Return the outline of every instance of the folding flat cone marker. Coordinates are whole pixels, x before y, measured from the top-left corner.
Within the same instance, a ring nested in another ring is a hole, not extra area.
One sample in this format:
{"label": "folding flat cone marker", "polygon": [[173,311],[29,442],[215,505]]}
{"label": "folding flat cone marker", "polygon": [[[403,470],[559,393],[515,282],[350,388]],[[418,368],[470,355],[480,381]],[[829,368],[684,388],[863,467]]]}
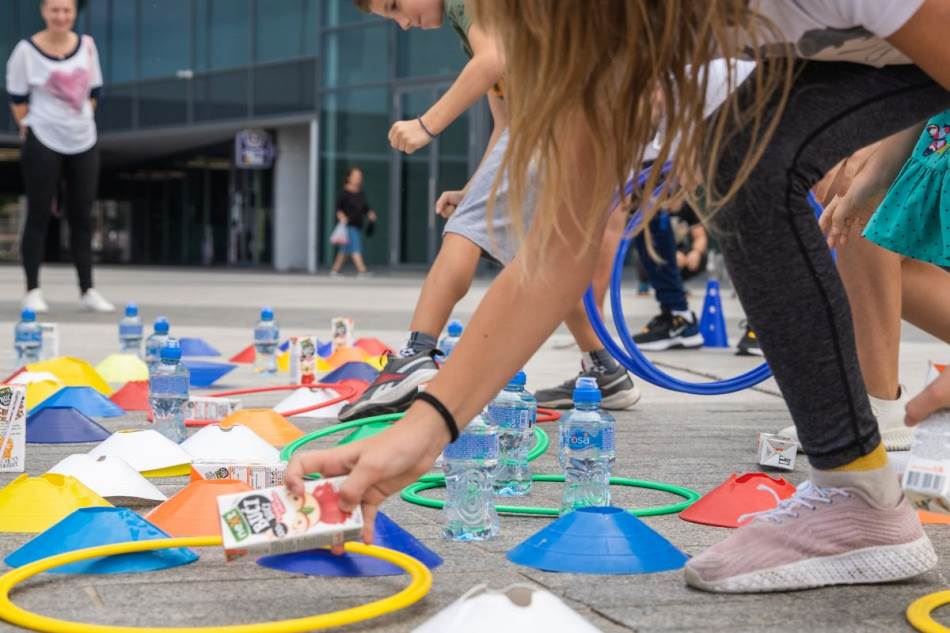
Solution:
{"label": "folding flat cone marker", "polygon": [[178,445],[153,429],[129,430],[116,432],[89,452],[90,457],[109,455],[121,458],[137,471],[147,475],[156,471],[177,468],[182,476],[188,475],[191,456]]}
{"label": "folding flat cone marker", "polygon": [[256,353],[254,345],[250,345],[245,348],[230,358],[229,362],[241,364],[253,364],[256,359]]}
{"label": "folding flat cone marker", "polygon": [[96,366],[96,369],[103,378],[111,384],[123,384],[129,381],[148,380],[149,376],[148,368],[142,360],[133,354],[113,354],[108,356]]}
{"label": "folding flat cone marker", "polygon": [[389,357],[388,355],[382,355],[378,356],[371,357],[366,360],[366,363],[378,371],[381,371],[385,366],[388,363]]}
{"label": "folding flat cone marker", "polygon": [[76,409],[69,407],[44,407],[34,412],[27,417],[26,426],[27,443],[49,444],[99,442],[109,437],[112,433]]}
{"label": "folding flat cone marker", "polygon": [[569,607],[556,596],[549,592],[528,584],[516,584],[499,591],[493,591],[482,585],[474,588],[413,631],[413,633],[483,633],[487,631],[494,633],[521,633],[543,631],[562,633],[601,633],[598,629]]}
{"label": "folding flat cone marker", "polygon": [[546,571],[593,574],[637,574],[661,572],[684,567],[687,556],[633,515],[621,509],[612,507],[590,507],[576,510],[553,522],[507,553],[507,558],[514,563]]}
{"label": "folding flat cone marker", "polygon": [[361,349],[353,347],[343,347],[335,349],[331,356],[325,359],[318,359],[317,366],[320,371],[331,371],[336,369],[349,362],[365,362],[370,357],[366,352]]}
{"label": "folding flat cone marker", "polygon": [[[337,398],[339,394],[335,391],[323,389],[312,389],[301,387],[293,392],[276,406],[273,408],[278,412],[283,413],[317,405],[328,400]],[[340,402],[335,405],[324,407],[308,412],[297,414],[301,417],[322,418],[335,418],[346,402]]]}
{"label": "folding flat cone marker", "polygon": [[112,507],[109,503],[73,477],[50,473],[32,478],[23,473],[0,491],[0,532],[37,533],[45,530],[79,508],[95,506]]}
{"label": "folding flat cone marker", "polygon": [[194,387],[208,387],[214,384],[218,380],[237,367],[233,364],[187,358],[182,361],[185,366],[189,369],[190,377],[190,385]]}
{"label": "folding flat cone marker", "polygon": [[284,417],[272,409],[238,409],[219,423],[222,428],[226,428],[237,425],[244,425],[273,446],[280,448],[302,436],[303,432]]}
{"label": "folding flat cone marker", "polygon": [[186,487],[150,512],[146,517],[152,523],[174,537],[209,536],[220,535],[220,518],[216,498],[221,495],[238,493],[252,490],[246,483],[237,481],[224,479],[222,480],[199,480],[190,482]]}
{"label": "folding flat cone marker", "polygon": [[[79,508],[7,556],[5,560],[6,564],[15,568],[55,555],[96,546],[127,542],[168,538],[168,535],[132,511],[120,508]],[[199,557],[189,549],[177,548],[125,554],[92,559],[55,568],[49,573],[82,574],[99,574],[145,572],[160,570],[195,562]]]}
{"label": "folding flat cone marker", "polygon": [[48,407],[73,407],[89,417],[118,417],[124,414],[123,410],[101,393],[90,387],[65,386],[56,392],[34,408],[34,413]]}
{"label": "folding flat cone marker", "polygon": [[317,343],[317,355],[321,358],[327,358],[331,356],[334,350],[332,340],[325,343],[318,340]]}
{"label": "folding flat cone marker", "polygon": [[373,422],[359,427],[339,441],[336,445],[340,446],[364,439],[374,436],[390,427],[392,423],[384,422]]}
{"label": "folding flat cone marker", "polygon": [[149,384],[147,380],[141,381],[131,381],[127,383],[120,389],[111,396],[111,400],[126,411],[150,411],[150,406],[148,400],[149,388]]}
{"label": "folding flat cone marker", "polygon": [[209,357],[221,355],[219,351],[202,338],[190,337],[183,337],[179,339],[183,357]]}
{"label": "folding flat cone marker", "polygon": [[[285,572],[315,576],[352,577],[398,575],[404,572],[390,563],[360,555],[347,554],[336,556],[325,550],[311,550],[280,555],[263,557],[257,561],[260,565]],[[395,550],[412,556],[431,569],[441,565],[443,560],[436,554],[380,511],[376,516],[373,544]]]}
{"label": "folding flat cone marker", "polygon": [[375,380],[379,372],[364,362],[351,362],[343,365],[322,377],[321,382],[328,383],[335,383],[347,379],[356,379],[371,383]]}
{"label": "folding flat cone marker", "polygon": [[796,487],[781,477],[773,477],[765,473],[753,472],[739,475],[733,474],[722,484],[705,495],[680,514],[681,518],[691,522],[722,527],[735,528],[740,525],[739,519],[744,515],[769,510],[776,507],[780,501],[792,496]]}
{"label": "folding flat cone marker", "polygon": [[232,460],[271,463],[280,462],[279,451],[246,426],[235,425],[224,428],[216,424],[204,427],[181,444],[181,448],[190,454],[194,461],[209,461]]}
{"label": "folding flat cone marker", "polygon": [[366,352],[371,357],[376,357],[391,353],[393,350],[387,345],[377,338],[365,337],[355,341],[354,346],[359,348]]}
{"label": "folding flat cone marker", "polygon": [[167,500],[167,496],[120,457],[107,455],[95,457],[85,454],[73,454],[63,459],[47,472],[58,474],[72,476],[100,496],[115,504],[123,505],[131,500],[142,500],[160,502]]}
{"label": "folding flat cone marker", "polygon": [[722,308],[719,281],[712,279],[707,282],[707,289],[700,320],[700,331],[704,340],[704,346],[724,348],[729,346],[725,320]]}
{"label": "folding flat cone marker", "polygon": [[922,511],[918,511],[918,515],[922,524],[928,524],[935,525],[939,524],[950,525],[950,514],[945,514],[920,510]]}
{"label": "folding flat cone marker", "polygon": [[290,356],[289,352],[283,352],[276,355],[277,367],[278,373],[288,373],[290,365]]}
{"label": "folding flat cone marker", "polygon": [[62,383],[57,380],[44,380],[42,381],[32,382],[26,385],[26,406],[29,411],[33,409],[58,391],[63,387]]}
{"label": "folding flat cone marker", "polygon": [[105,379],[86,361],[73,357],[64,356],[28,365],[27,369],[32,372],[48,372],[56,376],[67,386],[80,387],[84,386],[92,388],[106,396],[112,395],[112,390]]}

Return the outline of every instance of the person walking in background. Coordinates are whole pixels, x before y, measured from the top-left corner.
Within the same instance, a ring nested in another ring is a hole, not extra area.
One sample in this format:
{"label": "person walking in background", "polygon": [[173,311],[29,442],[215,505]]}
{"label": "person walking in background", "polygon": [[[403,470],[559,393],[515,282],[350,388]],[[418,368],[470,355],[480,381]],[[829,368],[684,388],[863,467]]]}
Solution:
{"label": "person walking in background", "polygon": [[368,275],[362,254],[362,234],[365,227],[368,234],[377,217],[375,212],[370,208],[363,192],[363,171],[357,167],[349,167],[344,180],[343,190],[337,202],[336,214],[338,225],[334,232],[338,237],[331,236],[331,242],[339,247],[331,271],[331,276],[339,275],[347,256],[351,257],[359,275]]}
{"label": "person walking in background", "polygon": [[98,189],[99,157],[94,112],[103,81],[95,41],[88,35],[80,36],[73,31],[77,11],[76,0],[42,0],[40,10],[47,28],[17,43],[7,63],[6,87],[14,120],[19,127],[22,144],[21,158],[28,210],[21,248],[27,288],[22,306],[40,313],[50,310],[39,286],[39,270],[44,254],[47,228],[61,179],[66,181],[65,211],[69,222],[71,253],[77,270],[82,309],[100,312],[113,312],[115,307],[94,289],[92,276],[91,211]]}

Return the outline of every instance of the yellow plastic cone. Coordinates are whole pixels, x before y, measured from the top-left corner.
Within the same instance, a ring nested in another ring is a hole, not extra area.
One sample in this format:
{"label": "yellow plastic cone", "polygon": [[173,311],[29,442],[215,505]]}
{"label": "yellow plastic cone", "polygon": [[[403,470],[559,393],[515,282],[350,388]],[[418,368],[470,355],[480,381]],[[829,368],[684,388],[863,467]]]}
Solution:
{"label": "yellow plastic cone", "polygon": [[283,373],[289,373],[290,369],[290,352],[284,352],[277,355],[276,359],[278,372]]}
{"label": "yellow plastic cone", "polygon": [[143,361],[133,354],[112,354],[106,358],[94,368],[108,383],[122,385],[131,381],[145,381],[149,379],[148,367]]}
{"label": "yellow plastic cone", "polygon": [[114,392],[107,382],[96,370],[92,365],[85,361],[74,357],[63,356],[33,364],[27,365],[27,370],[33,372],[48,372],[56,376],[67,386],[86,386],[91,387],[108,397]]}
{"label": "yellow plastic cone", "polygon": [[113,507],[108,502],[73,477],[48,473],[37,477],[31,477],[25,474],[19,476],[0,491],[0,532],[37,533],[44,531],[76,510],[85,507]]}

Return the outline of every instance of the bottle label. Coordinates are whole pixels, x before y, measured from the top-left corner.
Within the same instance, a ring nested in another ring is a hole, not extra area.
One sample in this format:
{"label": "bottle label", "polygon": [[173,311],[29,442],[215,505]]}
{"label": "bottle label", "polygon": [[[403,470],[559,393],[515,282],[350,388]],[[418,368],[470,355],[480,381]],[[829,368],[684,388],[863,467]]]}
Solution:
{"label": "bottle label", "polygon": [[492,421],[500,428],[511,431],[526,431],[531,428],[532,422],[532,414],[531,409],[490,405],[488,408],[488,414]]}
{"label": "bottle label", "polygon": [[143,332],[143,326],[140,324],[120,324],[119,329],[119,337],[130,338],[141,337]]}
{"label": "bottle label", "polygon": [[20,330],[15,333],[15,343],[41,343],[42,339],[42,332],[39,328],[24,331]]}
{"label": "bottle label", "polygon": [[166,394],[187,397],[189,389],[189,381],[188,376],[180,375],[154,375],[150,381],[150,393],[153,395],[164,395]]}
{"label": "bottle label", "polygon": [[599,432],[591,433],[584,429],[570,429],[566,435],[567,445],[570,450],[576,450],[597,449],[601,451],[613,451],[615,446],[614,429],[610,427],[604,427],[599,430]]}
{"label": "bottle label", "polygon": [[463,433],[456,441],[446,446],[443,453],[445,460],[493,460],[498,458],[499,452],[498,436],[493,433],[489,434]]}

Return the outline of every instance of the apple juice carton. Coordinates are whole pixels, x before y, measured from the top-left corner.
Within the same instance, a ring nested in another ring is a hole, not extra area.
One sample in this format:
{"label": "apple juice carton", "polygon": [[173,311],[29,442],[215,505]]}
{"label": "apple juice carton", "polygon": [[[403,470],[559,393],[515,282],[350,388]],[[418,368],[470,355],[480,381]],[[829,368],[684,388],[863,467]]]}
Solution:
{"label": "apple juice carton", "polygon": [[794,440],[767,433],[758,433],[756,447],[759,465],[791,471],[794,470],[798,444]]}
{"label": "apple juice carton", "polygon": [[0,385],[0,472],[25,472],[25,447],[26,443],[25,404],[26,387],[22,385]]}
{"label": "apple juice carton", "polygon": [[352,512],[343,512],[339,507],[339,490],[345,476],[305,482],[305,495],[298,496],[282,486],[217,497],[223,542],[226,558],[232,560],[248,555],[273,555],[337,545],[359,538],[363,527],[363,518],[359,506]]}
{"label": "apple juice carton", "polygon": [[[902,486],[909,501],[922,510],[950,514],[950,407],[937,410],[921,422],[914,428],[912,445],[909,458],[903,475]],[[945,365],[931,364],[927,380],[928,384],[936,379],[943,372],[949,371]]]}
{"label": "apple juice carton", "polygon": [[352,319],[344,317],[335,317],[331,319],[331,337],[333,345],[333,349],[353,347],[355,339],[355,325]]}
{"label": "apple juice carton", "polygon": [[237,399],[219,397],[201,396],[193,396],[189,399],[188,408],[188,418],[192,420],[209,421],[220,421],[235,411],[241,408],[241,401]]}
{"label": "apple juice carton", "polygon": [[290,372],[295,383],[307,385],[312,384],[316,381],[317,353],[319,342],[317,337],[312,336],[290,337]]}

